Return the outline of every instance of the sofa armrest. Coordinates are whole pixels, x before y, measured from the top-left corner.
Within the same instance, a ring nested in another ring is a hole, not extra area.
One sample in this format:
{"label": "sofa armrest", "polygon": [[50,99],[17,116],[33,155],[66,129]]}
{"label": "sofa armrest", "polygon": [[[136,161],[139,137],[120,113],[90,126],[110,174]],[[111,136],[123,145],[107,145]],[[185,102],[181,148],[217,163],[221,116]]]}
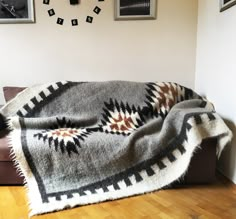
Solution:
{"label": "sofa armrest", "polygon": [[201,144],[198,150],[196,151],[191,159],[188,170],[187,171],[183,177],[179,180],[172,184],[172,187],[179,187],[183,185],[200,184],[214,183],[216,180],[216,151],[217,139],[215,138],[208,138],[210,139],[205,139]]}
{"label": "sofa armrest", "polygon": [[215,181],[216,179],[215,170],[216,172],[216,151],[217,139],[215,138],[208,138],[210,139],[206,139],[202,142],[201,146],[196,152],[192,158],[191,162],[190,163],[189,169],[185,177],[185,181],[188,183],[211,183]]}

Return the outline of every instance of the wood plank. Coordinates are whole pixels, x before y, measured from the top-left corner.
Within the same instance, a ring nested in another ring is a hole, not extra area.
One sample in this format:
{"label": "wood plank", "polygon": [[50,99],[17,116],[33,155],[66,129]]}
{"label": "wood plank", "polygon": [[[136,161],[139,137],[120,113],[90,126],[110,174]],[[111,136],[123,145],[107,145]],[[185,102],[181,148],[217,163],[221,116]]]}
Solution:
{"label": "wood plank", "polygon": [[[216,183],[211,185],[191,186],[179,188],[175,188],[162,190],[151,193],[133,197],[91,205],[82,206],[75,208],[34,217],[32,218],[43,219],[92,219],[96,218],[101,219],[155,219],[162,218],[166,219],[175,218],[183,219],[185,218],[208,219],[218,219],[222,218],[227,219],[236,219],[236,195],[235,197],[236,186],[221,177]],[[0,219],[24,219],[28,218],[28,211],[27,200],[24,187],[17,186],[0,186]]]}

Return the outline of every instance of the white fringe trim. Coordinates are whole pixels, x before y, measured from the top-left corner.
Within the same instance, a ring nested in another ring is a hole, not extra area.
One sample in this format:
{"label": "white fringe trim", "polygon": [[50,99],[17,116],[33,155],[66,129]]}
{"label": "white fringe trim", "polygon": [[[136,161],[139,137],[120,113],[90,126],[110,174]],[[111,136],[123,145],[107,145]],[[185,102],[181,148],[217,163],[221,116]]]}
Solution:
{"label": "white fringe trim", "polygon": [[[12,131],[7,135],[8,146],[10,149],[10,158],[12,159],[14,167],[16,168],[16,173],[17,171],[18,175],[23,177],[23,182],[24,188],[26,191],[28,198],[27,204],[29,209],[29,216],[30,216],[34,215],[32,213],[33,205],[31,201],[29,200],[34,200],[31,198],[37,194],[32,194],[32,192],[35,193],[28,188],[33,185],[37,185],[36,181],[31,172],[27,162],[24,156],[24,154],[22,150],[21,137],[21,128],[19,122],[19,117],[13,117],[7,120],[8,129]],[[37,197],[40,198],[41,200],[41,197]]]}

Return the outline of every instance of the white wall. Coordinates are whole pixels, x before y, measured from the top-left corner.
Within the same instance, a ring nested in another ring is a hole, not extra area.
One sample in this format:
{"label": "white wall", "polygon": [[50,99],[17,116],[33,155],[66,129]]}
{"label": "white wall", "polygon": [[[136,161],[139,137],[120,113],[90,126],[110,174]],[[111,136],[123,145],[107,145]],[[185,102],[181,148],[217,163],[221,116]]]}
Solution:
{"label": "white wall", "polygon": [[[40,1],[36,0],[36,24],[22,24],[0,25],[0,88],[5,85],[15,85],[28,86],[32,84],[63,79],[70,80],[113,80],[118,79],[125,80],[148,81],[175,81],[189,87],[194,87],[195,58],[197,17],[197,0],[158,0],[158,16],[157,20],[139,21],[113,21],[113,0],[107,0],[103,2],[99,2],[92,0],[81,1],[81,6],[70,8],[67,0],[61,1],[55,0],[51,0],[52,6],[46,6]],[[68,25],[60,26],[54,23],[56,17],[49,17],[46,10],[53,7],[59,15],[70,18],[77,17],[82,21],[92,11],[95,5],[94,1],[103,8],[101,14],[95,17],[94,23],[90,24],[80,21],[79,26],[75,28]],[[3,103],[2,90],[0,93],[0,103]]]}
{"label": "white wall", "polygon": [[[195,86],[197,91],[207,96],[207,98],[215,104],[216,110],[222,117],[226,119],[227,123],[236,136],[236,55],[236,6],[233,7],[221,13],[219,11],[219,6],[218,1],[206,0],[199,0],[197,47],[196,78]],[[219,163],[219,168],[223,174],[236,183],[236,139],[234,139],[231,145],[224,152]]]}

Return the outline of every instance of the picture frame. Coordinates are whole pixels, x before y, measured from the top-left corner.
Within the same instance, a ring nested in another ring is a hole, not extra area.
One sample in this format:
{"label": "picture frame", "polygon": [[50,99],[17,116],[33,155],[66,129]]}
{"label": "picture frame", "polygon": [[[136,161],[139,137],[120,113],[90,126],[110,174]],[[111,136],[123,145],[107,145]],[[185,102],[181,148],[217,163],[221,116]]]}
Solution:
{"label": "picture frame", "polygon": [[114,11],[115,11],[114,19],[117,20],[135,20],[140,19],[138,20],[145,19],[156,19],[157,7],[157,0],[115,0],[115,7]]}
{"label": "picture frame", "polygon": [[226,10],[235,5],[236,5],[236,0],[220,0],[220,12],[222,12]]}
{"label": "picture frame", "polygon": [[21,23],[31,23],[35,22],[34,7],[34,0],[0,0],[0,24]]}

